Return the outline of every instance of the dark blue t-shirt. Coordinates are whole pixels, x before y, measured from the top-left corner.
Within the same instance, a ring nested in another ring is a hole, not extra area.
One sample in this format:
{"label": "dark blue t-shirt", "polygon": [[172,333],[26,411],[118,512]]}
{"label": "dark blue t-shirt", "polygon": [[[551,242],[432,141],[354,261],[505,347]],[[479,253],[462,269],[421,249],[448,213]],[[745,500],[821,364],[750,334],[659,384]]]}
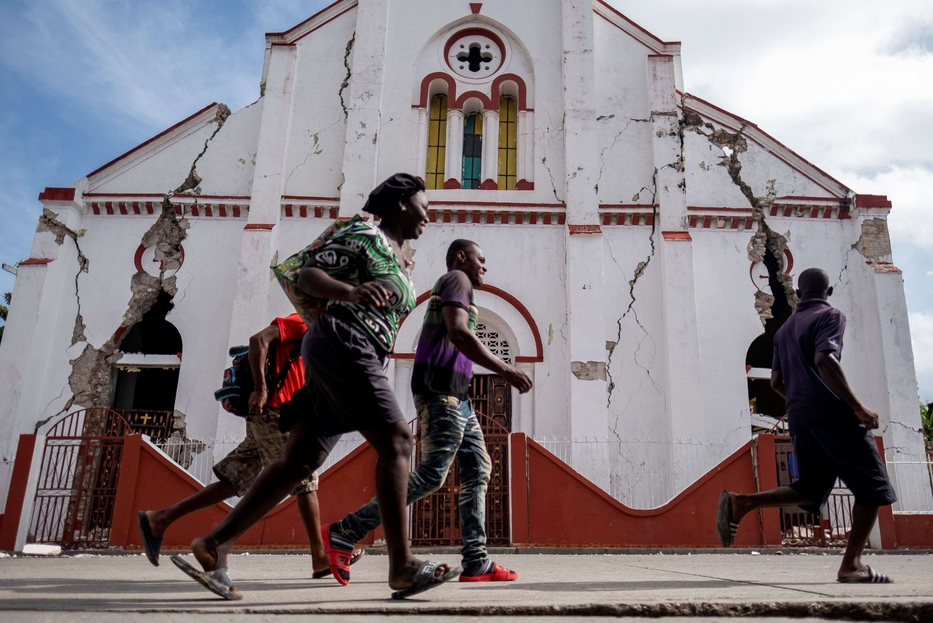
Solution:
{"label": "dark blue t-shirt", "polygon": [[775,335],[772,369],[781,373],[786,392],[786,406],[788,426],[791,434],[810,427],[857,426],[859,422],[851,408],[830,390],[822,380],[815,365],[815,354],[820,352],[830,353],[841,360],[846,319],[844,314],[824,300],[812,299],[799,302],[795,311]]}

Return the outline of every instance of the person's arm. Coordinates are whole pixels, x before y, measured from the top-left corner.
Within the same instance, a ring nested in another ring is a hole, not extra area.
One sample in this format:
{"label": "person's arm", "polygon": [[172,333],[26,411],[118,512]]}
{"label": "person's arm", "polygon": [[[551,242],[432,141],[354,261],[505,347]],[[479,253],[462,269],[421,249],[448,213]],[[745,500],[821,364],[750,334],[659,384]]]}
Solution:
{"label": "person's arm", "polygon": [[343,301],[376,307],[383,307],[390,298],[390,293],[382,286],[374,282],[368,282],[355,287],[349,284],[337,280],[329,276],[322,270],[310,263],[305,265],[299,273],[298,286],[303,292],[321,299]]}
{"label": "person's arm", "polygon": [[781,398],[786,400],[786,392],[782,375],[780,370],[772,370],[770,382],[772,388]]}
{"label": "person's arm", "polygon": [[864,423],[868,430],[878,429],[878,414],[866,407],[854,394],[847,381],[840,363],[834,354],[826,352],[817,352],[813,361],[822,380],[832,392],[852,408],[857,418]]}
{"label": "person's arm", "polygon": [[265,370],[270,348],[275,343],[280,340],[280,332],[278,326],[273,324],[252,336],[249,341],[248,358],[254,383],[254,389],[249,398],[249,414],[254,415],[260,414],[268,399],[268,388],[266,384]]}
{"label": "person's arm", "polygon": [[469,313],[460,307],[452,305],[445,305],[442,309],[443,318],[451,341],[457,349],[473,362],[486,368],[502,376],[507,382],[521,393],[527,393],[532,387],[532,381],[525,373],[499,359],[488,350],[469,328]]}

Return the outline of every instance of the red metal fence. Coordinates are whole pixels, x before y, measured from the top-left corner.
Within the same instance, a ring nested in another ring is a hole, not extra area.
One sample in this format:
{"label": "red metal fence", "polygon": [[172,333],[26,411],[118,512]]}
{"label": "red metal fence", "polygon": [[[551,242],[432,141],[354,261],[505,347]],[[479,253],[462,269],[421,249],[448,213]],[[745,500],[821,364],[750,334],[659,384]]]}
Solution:
{"label": "red metal fence", "polygon": [[108,409],[96,408],[68,414],[47,433],[28,536],[29,542],[56,543],[66,549],[107,547],[124,440],[123,435],[134,432],[119,413]]}
{"label": "red metal fence", "polygon": [[[841,481],[837,481],[822,514],[816,515],[809,513],[798,507],[783,507],[779,509],[784,546],[844,546],[851,526],[852,508],[854,497]],[[779,436],[774,439],[778,486],[786,486],[800,478],[791,438]]]}

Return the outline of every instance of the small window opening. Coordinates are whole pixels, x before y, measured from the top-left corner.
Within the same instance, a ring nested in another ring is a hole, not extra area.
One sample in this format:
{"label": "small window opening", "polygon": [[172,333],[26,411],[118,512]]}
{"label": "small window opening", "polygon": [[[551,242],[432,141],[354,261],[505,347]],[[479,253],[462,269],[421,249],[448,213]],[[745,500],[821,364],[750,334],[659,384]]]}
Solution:
{"label": "small window opening", "polygon": [[432,97],[430,110],[428,134],[428,147],[426,169],[426,188],[431,189],[442,189],[445,181],[445,169],[447,116],[448,108],[446,95],[439,94]]}
{"label": "small window opening", "polygon": [[471,113],[464,120],[462,179],[462,189],[480,189],[482,174],[482,147],[483,119],[481,113]]}
{"label": "small window opening", "polygon": [[488,63],[494,58],[490,52],[482,50],[482,46],[478,43],[474,43],[469,45],[469,52],[464,51],[457,54],[457,59],[462,63],[468,64],[470,72],[480,72],[481,67],[484,63]]}
{"label": "small window opening", "polygon": [[517,180],[517,102],[512,96],[505,96],[500,99],[499,117],[498,168],[498,188],[502,190],[515,190]]}

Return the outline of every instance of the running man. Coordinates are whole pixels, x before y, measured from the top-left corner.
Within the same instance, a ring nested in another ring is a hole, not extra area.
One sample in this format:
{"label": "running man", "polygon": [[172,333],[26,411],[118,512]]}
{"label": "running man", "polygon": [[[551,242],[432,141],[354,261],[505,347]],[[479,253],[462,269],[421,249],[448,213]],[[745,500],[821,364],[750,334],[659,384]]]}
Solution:
{"label": "running man", "polygon": [[[263,468],[284,455],[287,435],[279,431],[279,409],[304,383],[305,371],[301,358],[290,356],[306,333],[306,326],[296,313],[286,317],[275,318],[272,324],[250,338],[248,355],[255,388],[250,397],[245,439],[230,453],[212,468],[218,480],[169,508],[159,510],[141,511],[138,516],[141,540],[148,560],[157,567],[163,536],[171,524],[187,515],[235,496],[244,495]],[[320,518],[317,494],[318,477],[315,472],[310,479],[304,479],[292,493],[308,537],[312,554],[313,578],[326,577],[330,573],[320,528]],[[265,363],[274,347],[274,369],[277,375],[288,366],[285,377],[278,389],[266,387]],[[225,551],[218,568],[227,568]],[[353,562],[362,554],[354,551]]]}
{"label": "running man", "polygon": [[[468,395],[474,362],[502,376],[511,385],[524,394],[532,388],[532,382],[526,374],[495,357],[474,334],[478,311],[474,303],[473,288],[482,285],[487,271],[482,250],[473,241],[458,239],[451,244],[446,255],[447,272],[437,281],[432,290],[416,352],[412,376],[412,389],[419,419],[422,455],[418,467],[409,475],[407,501],[409,505],[431,494],[441,487],[455,458],[459,463],[461,484],[459,503],[463,541],[461,582],[501,581],[516,580],[518,575],[489,559],[486,548],[485,519],[485,497],[491,466],[481,429]],[[331,547],[328,552],[335,578],[342,584],[348,584],[351,553],[356,543],[381,523],[376,498],[338,523],[325,527]]]}
{"label": "running man", "polygon": [[843,313],[830,305],[827,299],[833,292],[827,272],[811,267],[800,274],[796,293],[800,300],[795,311],[775,335],[771,385],[786,401],[787,419],[800,474],[799,480],[787,486],[756,494],[744,495],[723,491],[719,500],[717,530],[723,546],[731,546],[740,521],[745,514],[763,507],[799,506],[808,512],[818,514],[827,500],[838,476],[854,494],[855,502],[852,513],[852,527],[836,580],[847,583],[889,583],[891,579],[861,562],[861,555],[877,517],[879,507],[895,503],[896,497],[870,431],[879,427],[878,415],[862,404],[848,384],[840,364],[846,320]]}

